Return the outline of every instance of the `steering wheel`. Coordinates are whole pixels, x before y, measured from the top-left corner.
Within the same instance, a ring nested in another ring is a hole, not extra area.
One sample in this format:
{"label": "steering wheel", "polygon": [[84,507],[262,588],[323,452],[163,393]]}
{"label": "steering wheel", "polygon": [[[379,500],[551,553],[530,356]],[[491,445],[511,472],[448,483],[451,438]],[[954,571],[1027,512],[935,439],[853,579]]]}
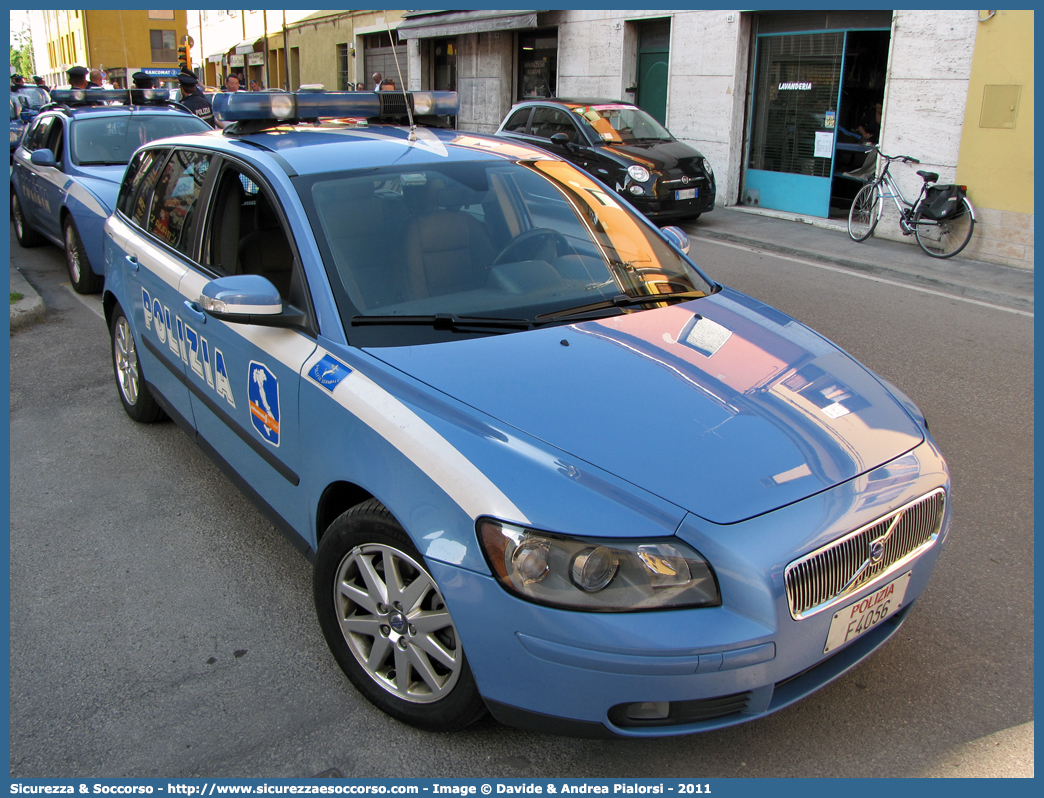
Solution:
{"label": "steering wheel", "polygon": [[[540,252],[542,247],[553,244],[554,252],[551,258],[545,258],[549,261],[554,259],[559,252],[566,252],[569,248],[568,242],[562,234],[552,228],[535,228],[521,234],[510,241],[496,257],[493,264],[495,266],[504,263],[517,262],[521,260],[535,260],[539,258],[531,257]],[[517,257],[522,254],[529,257]]]}

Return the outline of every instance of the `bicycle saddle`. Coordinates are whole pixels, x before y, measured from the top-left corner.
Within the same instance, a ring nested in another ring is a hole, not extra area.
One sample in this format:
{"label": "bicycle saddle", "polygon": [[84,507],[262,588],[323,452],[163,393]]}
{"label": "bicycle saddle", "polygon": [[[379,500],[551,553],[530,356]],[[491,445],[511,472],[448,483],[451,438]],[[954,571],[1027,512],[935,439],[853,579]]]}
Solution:
{"label": "bicycle saddle", "polygon": [[939,174],[937,173],[920,170],[918,170],[917,174],[922,177],[925,182],[937,182],[939,178]]}

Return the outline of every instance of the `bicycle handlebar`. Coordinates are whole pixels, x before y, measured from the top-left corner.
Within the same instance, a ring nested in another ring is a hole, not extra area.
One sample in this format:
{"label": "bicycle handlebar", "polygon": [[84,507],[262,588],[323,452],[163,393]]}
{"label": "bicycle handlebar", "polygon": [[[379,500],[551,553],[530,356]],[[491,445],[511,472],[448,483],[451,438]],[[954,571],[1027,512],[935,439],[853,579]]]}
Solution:
{"label": "bicycle handlebar", "polygon": [[917,164],[921,163],[918,159],[908,156],[903,155],[895,156],[888,156],[881,151],[877,145],[872,145],[872,150],[885,159],[891,161],[900,160],[905,163],[913,163]]}

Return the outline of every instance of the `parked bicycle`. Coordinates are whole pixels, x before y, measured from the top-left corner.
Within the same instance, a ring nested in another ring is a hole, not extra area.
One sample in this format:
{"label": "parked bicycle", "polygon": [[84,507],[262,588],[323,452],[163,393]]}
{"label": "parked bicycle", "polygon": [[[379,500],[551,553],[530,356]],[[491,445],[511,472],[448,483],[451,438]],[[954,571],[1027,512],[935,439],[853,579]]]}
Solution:
{"label": "parked bicycle", "polygon": [[918,243],[924,252],[935,258],[949,258],[962,251],[971,238],[975,223],[974,209],[966,196],[966,186],[938,184],[939,175],[933,172],[917,171],[924,181],[915,203],[906,200],[889,170],[893,161],[918,164],[920,160],[907,156],[887,156],[876,147],[872,148],[884,162],[883,172],[860,189],[854,200],[849,214],[848,231],[852,239],[858,242],[866,239],[872,234],[880,220],[885,200],[892,199],[899,214],[899,226],[904,235],[914,234]]}

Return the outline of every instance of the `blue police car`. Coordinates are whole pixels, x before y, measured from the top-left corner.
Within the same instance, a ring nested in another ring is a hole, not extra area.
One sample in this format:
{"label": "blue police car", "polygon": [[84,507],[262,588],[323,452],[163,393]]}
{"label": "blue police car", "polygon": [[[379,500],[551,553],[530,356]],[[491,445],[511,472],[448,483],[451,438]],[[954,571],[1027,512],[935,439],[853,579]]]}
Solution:
{"label": "blue police car", "polygon": [[[114,207],[116,196],[127,162],[138,146],[159,138],[211,129],[207,124],[182,108],[164,104],[170,93],[163,91],[90,90],[55,90],[26,130],[12,156],[11,185],[11,209],[17,242],[24,247],[34,247],[50,241],[65,249],[71,283],[78,293],[95,293],[102,289],[104,270],[102,255],[102,224]],[[149,104],[132,105],[132,99]]]}
{"label": "blue police car", "polygon": [[949,472],[919,410],[905,395],[793,318],[714,281],[687,257],[687,239],[676,227],[659,230],[594,178],[562,159],[519,142],[421,124],[455,114],[455,94],[315,92],[219,95],[214,109],[225,130],[150,143],[134,154],[105,227],[105,307],[119,397],[130,417],[143,423],[173,417],[314,563],[314,598],[320,627],[338,664],[363,695],[395,718],[427,729],[456,730],[488,711],[510,725],[584,736],[645,736],[689,733],[743,722],[781,709],[846,672],[893,636],[928,582],[950,526]]}

